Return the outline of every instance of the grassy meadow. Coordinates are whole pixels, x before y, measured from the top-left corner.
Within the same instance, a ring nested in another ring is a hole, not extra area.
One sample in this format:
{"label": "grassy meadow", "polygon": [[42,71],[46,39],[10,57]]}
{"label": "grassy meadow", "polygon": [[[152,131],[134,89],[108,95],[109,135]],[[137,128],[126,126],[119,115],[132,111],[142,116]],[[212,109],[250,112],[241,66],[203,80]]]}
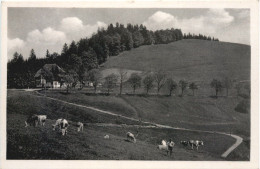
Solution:
{"label": "grassy meadow", "polygon": [[[127,127],[107,127],[95,126],[96,123],[123,124],[131,125],[140,123],[122,118],[109,115],[101,114],[95,111],[70,105],[40,97],[37,94],[23,91],[8,91],[7,110],[7,137],[8,141],[7,150],[7,158],[10,159],[98,159],[145,160],[225,160],[219,157],[228,147],[232,145],[235,141],[232,137],[215,134],[167,129]],[[220,124],[212,124],[214,120],[204,119],[204,125],[198,123],[189,125],[190,122],[195,121],[199,118],[196,111],[190,118],[185,117],[186,122],[178,123],[179,116],[169,111],[170,117],[165,113],[167,105],[156,104],[161,106],[147,109],[145,105],[140,108],[133,100],[138,101],[144,100],[141,104],[149,103],[153,106],[156,97],[140,98],[137,96],[93,96],[78,92],[71,93],[67,95],[52,91],[46,91],[47,95],[71,102],[89,106],[93,106],[102,109],[101,105],[108,110],[126,116],[139,118],[144,121],[148,121],[171,125],[175,127],[182,127],[197,129],[213,130],[220,127]],[[29,114],[46,114],[48,117],[45,127],[31,127],[25,128],[24,122]],[[70,124],[68,131],[68,136],[63,137],[56,132],[52,131],[51,125],[55,122],[56,119],[63,117],[68,119]],[[168,139],[171,138],[175,141],[174,156],[170,157],[166,156],[166,152],[159,151],[156,146],[160,143],[162,139]],[[191,139],[202,139],[206,143],[199,152],[194,151],[179,144],[179,141]],[[249,156],[248,146],[245,142],[238,147],[234,152],[234,158],[228,158],[228,160],[247,160]],[[139,130],[139,134],[136,144],[128,143],[124,134],[129,131],[135,133]],[[82,121],[85,125],[84,133],[77,133],[75,125],[77,121]],[[107,133],[110,137],[109,141],[103,138]],[[173,99],[173,102],[181,98],[162,98],[170,100]],[[157,109],[163,110],[158,115]],[[227,115],[226,119],[231,118]],[[136,104],[135,108],[132,104]],[[183,123],[183,126],[178,125]],[[246,131],[239,131],[242,133]],[[185,114],[185,112],[180,113]]]}

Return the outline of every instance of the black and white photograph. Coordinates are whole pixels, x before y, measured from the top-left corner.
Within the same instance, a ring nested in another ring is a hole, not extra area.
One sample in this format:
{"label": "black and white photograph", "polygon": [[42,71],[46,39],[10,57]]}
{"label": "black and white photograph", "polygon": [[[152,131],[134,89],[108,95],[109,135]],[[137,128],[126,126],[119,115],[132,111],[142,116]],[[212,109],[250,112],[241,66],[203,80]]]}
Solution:
{"label": "black and white photograph", "polygon": [[6,59],[6,73],[5,98],[6,103],[5,122],[5,160],[9,162],[16,160],[42,160],[90,161],[94,160],[107,161],[155,161],[159,162],[180,161],[211,161],[248,162],[252,161],[252,149],[258,148],[258,144],[252,144],[252,137],[258,137],[258,128],[252,128],[252,119],[258,120],[252,99],[253,95],[258,97],[258,93],[253,93],[252,83],[258,83],[258,77],[253,77],[258,71],[252,72],[252,61],[258,54],[252,55],[252,43],[252,7],[212,6],[198,8],[189,6],[139,7],[102,7],[75,6],[71,2],[71,6],[10,6],[6,5]]}

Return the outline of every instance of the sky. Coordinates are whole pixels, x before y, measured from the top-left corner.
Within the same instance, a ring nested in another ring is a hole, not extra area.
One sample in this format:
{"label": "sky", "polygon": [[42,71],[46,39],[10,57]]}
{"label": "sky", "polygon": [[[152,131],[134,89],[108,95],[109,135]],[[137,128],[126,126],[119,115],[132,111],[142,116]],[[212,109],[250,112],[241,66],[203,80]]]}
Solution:
{"label": "sky", "polygon": [[245,44],[250,45],[250,9],[227,9],[205,8],[201,9],[183,8],[131,8],[133,9],[107,8],[8,8],[8,59],[11,59],[16,51],[24,56],[25,59],[29,57],[30,51],[33,48],[37,57],[40,58],[45,57],[47,48],[51,53],[56,52],[60,53],[65,42],[66,43],[70,44],[73,40],[77,41],[81,38],[89,37],[99,29],[102,27],[106,28],[108,24],[118,22],[126,25],[127,23],[136,24],[144,24],[148,29],[153,30],[172,28],[177,28],[181,29],[183,33],[190,33],[201,34],[217,38],[222,41]]}

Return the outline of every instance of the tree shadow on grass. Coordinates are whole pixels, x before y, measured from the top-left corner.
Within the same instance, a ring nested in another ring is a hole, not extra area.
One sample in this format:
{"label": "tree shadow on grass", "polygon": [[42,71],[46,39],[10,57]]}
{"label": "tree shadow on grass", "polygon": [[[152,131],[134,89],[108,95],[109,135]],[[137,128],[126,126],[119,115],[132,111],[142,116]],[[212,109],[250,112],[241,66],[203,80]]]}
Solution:
{"label": "tree shadow on grass", "polygon": [[86,96],[110,96],[114,94],[102,93],[85,93]]}
{"label": "tree shadow on grass", "polygon": [[68,92],[62,91],[58,93],[61,93],[59,94],[66,95],[70,95],[72,93]]}

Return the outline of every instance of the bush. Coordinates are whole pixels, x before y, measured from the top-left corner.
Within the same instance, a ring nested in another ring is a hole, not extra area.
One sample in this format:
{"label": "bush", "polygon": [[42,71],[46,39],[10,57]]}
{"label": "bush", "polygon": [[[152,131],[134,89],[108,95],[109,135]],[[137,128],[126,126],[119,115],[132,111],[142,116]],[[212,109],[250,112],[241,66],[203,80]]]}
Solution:
{"label": "bush", "polygon": [[250,112],[250,100],[246,99],[244,100],[243,100],[239,103],[238,104],[235,108],[235,112],[236,111],[240,113],[246,113],[246,114]]}

